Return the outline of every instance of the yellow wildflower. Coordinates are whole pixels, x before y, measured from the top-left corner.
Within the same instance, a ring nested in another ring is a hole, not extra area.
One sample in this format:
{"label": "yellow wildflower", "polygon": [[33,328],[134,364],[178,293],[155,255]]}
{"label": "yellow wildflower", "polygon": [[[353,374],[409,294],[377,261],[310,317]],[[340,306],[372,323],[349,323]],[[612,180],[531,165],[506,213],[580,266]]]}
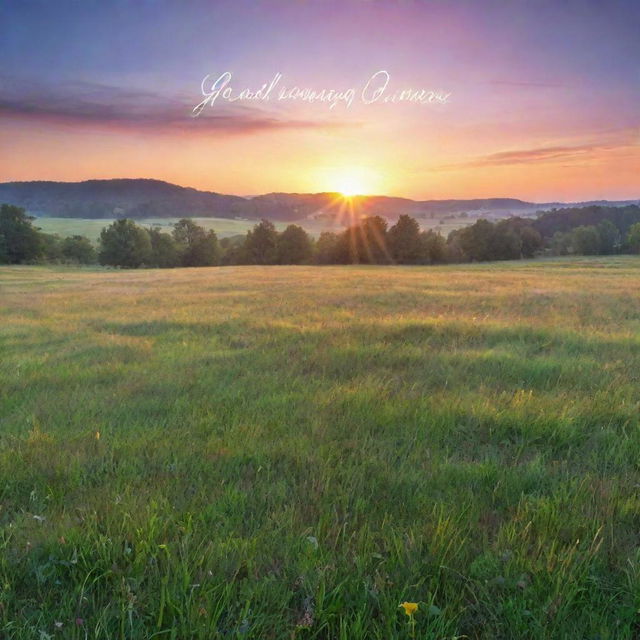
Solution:
{"label": "yellow wildflower", "polygon": [[399,605],[400,608],[403,608],[406,615],[412,617],[418,609],[418,604],[413,602],[404,602]]}

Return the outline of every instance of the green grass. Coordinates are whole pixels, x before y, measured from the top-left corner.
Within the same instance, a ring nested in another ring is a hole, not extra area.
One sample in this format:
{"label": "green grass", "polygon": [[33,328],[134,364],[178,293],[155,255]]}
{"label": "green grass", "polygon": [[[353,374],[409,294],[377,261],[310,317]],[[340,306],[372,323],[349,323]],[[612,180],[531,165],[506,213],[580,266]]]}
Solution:
{"label": "green grass", "polygon": [[[63,237],[74,235],[83,235],[95,242],[99,239],[101,230],[113,222],[115,218],[96,219],[41,217],[33,223],[46,233],[58,234]],[[219,218],[192,218],[197,224],[208,229],[213,229],[220,238],[244,234],[255,225],[256,221]],[[137,223],[145,227],[156,227],[164,231],[170,232],[173,226],[180,218],[150,218],[136,219]],[[285,223],[277,223],[278,230],[282,230],[288,225]]]}
{"label": "green grass", "polygon": [[417,601],[416,639],[632,639],[640,635],[640,288],[640,259],[628,257],[525,262],[430,268],[356,267],[242,267],[140,271],[31,267],[0,268],[0,636],[8,639],[91,638],[392,640],[410,638],[412,629],[398,604]]}

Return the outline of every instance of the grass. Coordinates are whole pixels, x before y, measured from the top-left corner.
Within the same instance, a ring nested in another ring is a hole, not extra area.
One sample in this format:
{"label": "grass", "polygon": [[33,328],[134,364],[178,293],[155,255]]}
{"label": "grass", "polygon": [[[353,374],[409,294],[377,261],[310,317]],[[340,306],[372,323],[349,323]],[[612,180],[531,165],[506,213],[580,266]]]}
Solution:
{"label": "grass", "polygon": [[[424,268],[356,267],[233,267],[204,269],[117,271],[30,267],[0,268],[0,626],[2,638],[327,639],[453,639],[625,639],[640,635],[640,418],[640,258],[619,257]],[[417,601],[414,627],[398,604]]]}
{"label": "grass", "polygon": [[[96,243],[99,239],[101,230],[112,223],[116,218],[93,219],[71,218],[39,217],[34,224],[46,233],[58,234],[62,237],[74,235],[84,235]],[[193,218],[194,222],[208,229],[213,229],[220,238],[230,237],[236,235],[243,235],[256,224],[256,221],[221,218]],[[135,221],[143,227],[155,227],[170,233],[173,225],[181,218],[142,218]],[[276,227],[280,231],[287,227],[286,223],[277,223]]]}

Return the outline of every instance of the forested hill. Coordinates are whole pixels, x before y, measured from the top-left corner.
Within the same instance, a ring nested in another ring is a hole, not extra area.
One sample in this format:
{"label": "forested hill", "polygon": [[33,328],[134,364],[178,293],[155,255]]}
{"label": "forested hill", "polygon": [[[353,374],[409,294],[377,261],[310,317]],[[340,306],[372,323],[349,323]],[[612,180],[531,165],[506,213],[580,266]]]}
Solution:
{"label": "forested hill", "polygon": [[545,238],[550,238],[557,232],[564,233],[581,226],[595,226],[607,220],[613,224],[623,237],[633,225],[640,222],[640,206],[634,205],[612,207],[591,205],[586,207],[573,207],[558,209],[544,213],[533,222],[532,226]]}
{"label": "forested hill", "polygon": [[[61,182],[41,181],[0,183],[0,201],[25,208],[30,215],[55,217],[96,218],[128,217],[133,218],[166,217],[215,217],[298,221],[310,218],[338,216],[345,205],[341,194],[327,192],[314,194],[274,193],[247,198],[188,188],[157,180],[147,179],[112,179],[77,182]],[[379,215],[393,222],[402,214],[408,214],[418,219],[425,219],[466,212],[477,217],[484,215],[505,217],[511,214],[526,215],[564,205],[557,203],[534,203],[511,198],[432,200],[418,201],[405,198],[381,196],[355,196],[349,201],[359,215],[368,216]]]}
{"label": "forested hill", "polygon": [[82,218],[145,217],[232,217],[241,214],[239,209],[248,202],[242,197],[225,195],[182,187],[158,180],[144,179],[113,179],[109,180],[90,180],[82,182],[60,182],[44,181],[0,183],[0,201],[23,207],[32,215],[41,216]]}

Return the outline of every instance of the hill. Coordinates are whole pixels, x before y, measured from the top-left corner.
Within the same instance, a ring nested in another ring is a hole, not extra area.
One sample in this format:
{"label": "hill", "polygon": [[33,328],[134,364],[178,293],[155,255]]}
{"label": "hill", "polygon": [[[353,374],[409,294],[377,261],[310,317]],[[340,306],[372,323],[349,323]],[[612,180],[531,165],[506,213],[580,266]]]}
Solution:
{"label": "hill", "polygon": [[[42,181],[0,183],[0,201],[24,207],[32,216],[95,219],[116,217],[147,218],[203,217],[256,219],[265,218],[275,221],[293,221],[340,218],[346,202],[340,194],[328,192],[309,194],[287,193],[271,193],[248,198],[194,189],[152,179],[113,179],[76,182],[62,182]],[[535,203],[509,198],[429,200],[419,201],[406,198],[382,196],[356,196],[350,199],[351,205],[362,215],[379,215],[394,221],[400,214],[407,213],[417,218],[428,219],[465,213],[471,216],[504,217],[510,214],[526,215],[564,205],[557,203]]]}

